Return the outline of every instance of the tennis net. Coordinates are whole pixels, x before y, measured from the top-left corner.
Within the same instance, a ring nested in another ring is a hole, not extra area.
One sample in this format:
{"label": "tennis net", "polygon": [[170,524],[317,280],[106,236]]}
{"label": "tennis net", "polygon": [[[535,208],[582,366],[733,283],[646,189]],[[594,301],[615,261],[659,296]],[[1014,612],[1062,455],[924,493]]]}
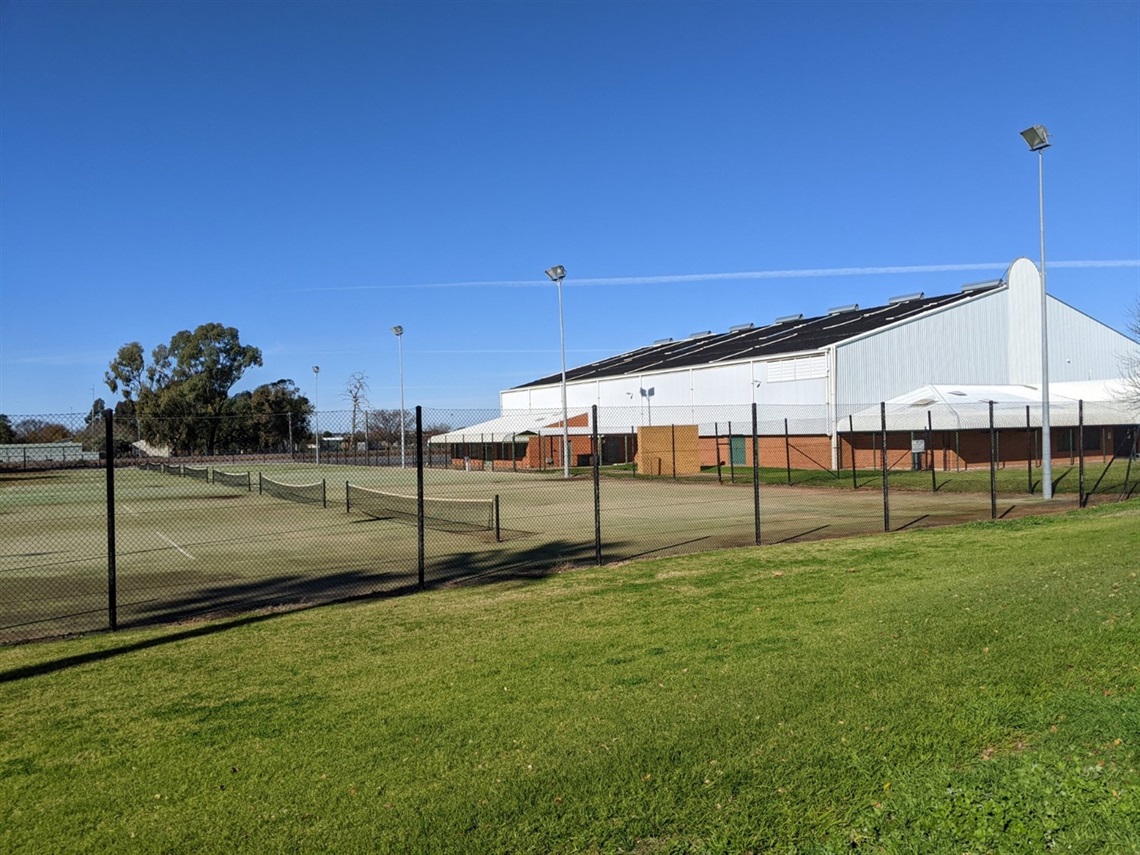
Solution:
{"label": "tennis net", "polygon": [[208,467],[194,467],[183,464],[182,471],[183,477],[209,482],[209,477],[210,471]]}
{"label": "tennis net", "polygon": [[325,483],[324,479],[316,483],[305,485],[293,485],[274,481],[265,477],[259,473],[259,494],[263,494],[289,501],[306,504],[319,504],[323,507],[327,507]]}
{"label": "tennis net", "polygon": [[162,466],[162,471],[166,474],[181,477],[181,466],[164,463]]}
{"label": "tennis net", "polygon": [[[497,530],[497,503],[492,499],[471,499],[424,497],[423,502],[425,527],[443,531],[456,532],[488,531]],[[346,511],[354,511],[378,519],[392,519],[405,522],[416,522],[418,518],[418,508],[417,497],[397,494],[357,486],[346,483]]]}
{"label": "tennis net", "polygon": [[215,469],[213,471],[213,483],[236,488],[243,488],[251,492],[251,476],[249,472],[241,473],[230,473]]}

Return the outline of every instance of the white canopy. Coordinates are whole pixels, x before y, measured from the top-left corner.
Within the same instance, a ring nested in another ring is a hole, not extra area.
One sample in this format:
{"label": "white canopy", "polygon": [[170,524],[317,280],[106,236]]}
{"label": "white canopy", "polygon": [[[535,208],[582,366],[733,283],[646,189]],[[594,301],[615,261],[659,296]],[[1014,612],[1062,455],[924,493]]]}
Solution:
{"label": "white canopy", "polygon": [[[1041,427],[1041,385],[938,385],[923,386],[886,402],[887,431],[922,431],[930,425],[934,430],[968,430],[989,429],[989,403],[994,402],[994,423],[996,428],[1025,428],[1028,421],[1030,427]],[[1119,380],[1100,380],[1050,384],[1050,422],[1052,427],[1071,427],[1079,424],[1079,402],[1083,402],[1085,425],[1096,426],[1140,423],[1140,410],[1123,402],[1124,383]],[[881,406],[875,405],[838,420],[837,429],[841,433],[853,430],[860,432],[881,430]]]}

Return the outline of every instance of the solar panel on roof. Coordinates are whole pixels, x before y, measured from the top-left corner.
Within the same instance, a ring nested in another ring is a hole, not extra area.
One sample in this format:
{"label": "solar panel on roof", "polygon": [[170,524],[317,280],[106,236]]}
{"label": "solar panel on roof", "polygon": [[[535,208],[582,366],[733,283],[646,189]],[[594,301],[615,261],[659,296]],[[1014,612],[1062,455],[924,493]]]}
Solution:
{"label": "solar panel on roof", "polygon": [[[734,327],[730,333],[718,333],[676,342],[671,338],[660,339],[633,352],[600,360],[571,370],[568,375],[576,379],[627,376],[643,371],[673,370],[697,365],[718,364],[817,350],[956,303],[972,299],[978,293],[1005,285],[1002,279],[967,287],[964,291],[930,297],[919,296],[909,300],[860,310],[857,304],[833,308],[829,313],[806,318],[802,314],[785,316],[758,328],[751,324]],[[559,375],[550,375],[515,388],[550,385],[557,382]]]}
{"label": "solar panel on roof", "polygon": [[915,292],[913,293],[889,298],[889,304],[892,305],[919,300],[924,298],[924,292]]}
{"label": "solar panel on roof", "polygon": [[998,279],[963,285],[961,289],[961,293],[966,294],[989,289],[1003,284],[1005,280]]}

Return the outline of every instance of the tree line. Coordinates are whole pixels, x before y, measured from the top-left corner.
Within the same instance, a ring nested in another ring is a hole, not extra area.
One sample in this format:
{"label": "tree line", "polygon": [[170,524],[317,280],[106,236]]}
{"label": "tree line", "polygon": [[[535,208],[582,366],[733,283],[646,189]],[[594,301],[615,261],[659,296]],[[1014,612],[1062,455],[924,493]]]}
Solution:
{"label": "tree line", "polygon": [[[175,333],[168,343],[157,345],[148,356],[138,341],[120,347],[103,378],[110,391],[122,398],[114,406],[113,433],[117,453],[129,452],[132,443],[140,440],[178,455],[231,453],[290,452],[311,446],[316,423],[313,406],[291,379],[282,379],[231,395],[232,390],[249,369],[264,365],[260,348],[242,344],[238,329],[213,323]],[[342,396],[351,409],[351,431],[337,433],[355,449],[362,441],[370,447],[399,444],[402,425],[406,434],[414,430],[414,416],[406,411],[371,408],[367,396],[369,390],[366,376],[359,371],[349,377]],[[81,441],[86,449],[104,451],[106,434],[102,418],[106,403],[96,398],[82,428],[34,418],[12,423],[8,416],[0,414],[0,444]],[[435,425],[430,432],[446,432],[447,425]],[[322,424],[321,436],[331,436]]]}

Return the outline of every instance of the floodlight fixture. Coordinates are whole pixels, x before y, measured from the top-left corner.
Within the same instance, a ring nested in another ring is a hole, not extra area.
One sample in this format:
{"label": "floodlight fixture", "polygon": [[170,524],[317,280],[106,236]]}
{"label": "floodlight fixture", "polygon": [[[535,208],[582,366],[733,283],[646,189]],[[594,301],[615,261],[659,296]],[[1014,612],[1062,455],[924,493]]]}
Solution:
{"label": "floodlight fixture", "polygon": [[1035,125],[1021,132],[1021,135],[1025,140],[1031,151],[1038,152],[1052,145],[1048,140],[1049,135],[1046,128],[1042,125]]}

